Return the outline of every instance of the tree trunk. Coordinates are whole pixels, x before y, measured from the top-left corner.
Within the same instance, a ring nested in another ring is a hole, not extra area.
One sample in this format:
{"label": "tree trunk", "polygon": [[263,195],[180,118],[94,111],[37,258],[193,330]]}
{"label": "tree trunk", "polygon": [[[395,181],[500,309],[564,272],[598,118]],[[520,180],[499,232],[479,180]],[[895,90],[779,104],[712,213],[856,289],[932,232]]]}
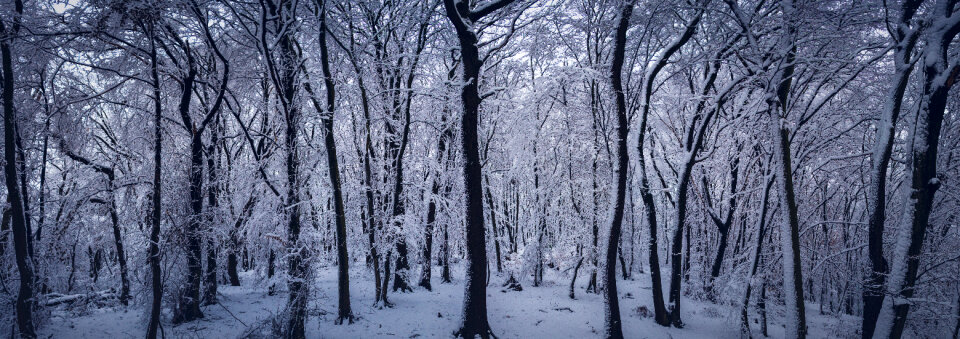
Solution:
{"label": "tree trunk", "polygon": [[220,128],[219,121],[216,121],[211,134],[210,144],[208,148],[207,156],[208,178],[208,196],[207,217],[208,221],[206,239],[207,244],[206,273],[204,281],[205,289],[203,300],[205,305],[211,305],[217,303],[217,293],[218,287],[217,274],[218,270],[216,245],[217,246],[216,236],[217,228],[219,228],[219,197],[221,185],[218,180],[220,150],[219,145],[219,138]]}
{"label": "tree trunk", "polygon": [[155,31],[151,22],[147,30],[150,41],[150,62],[154,107],[154,171],[151,216],[151,226],[148,253],[151,275],[152,299],[150,317],[146,334],[146,339],[156,339],[159,326],[161,307],[161,301],[163,293],[160,262],[159,239],[161,223],[161,194],[162,188],[161,165],[162,136],[161,129],[162,114],[160,81],[158,69],[158,63]]}
{"label": "tree trunk", "polygon": [[458,39],[463,70],[462,77],[464,84],[461,89],[462,111],[461,127],[464,162],[465,219],[467,259],[465,290],[462,323],[454,336],[469,338],[479,336],[487,338],[493,335],[487,317],[486,296],[487,266],[483,201],[483,188],[478,135],[480,96],[478,90],[478,85],[482,60],[479,54],[478,38],[474,26],[475,21],[490,13],[510,4],[514,0],[497,0],[484,6],[481,11],[476,12],[471,9],[469,2],[458,0],[444,0],[447,17],[454,26]]}
{"label": "tree trunk", "polygon": [[484,176],[485,182],[486,198],[490,211],[491,225],[491,229],[493,233],[493,237],[496,261],[496,268],[498,273],[502,273],[502,265],[500,241],[500,233],[498,230],[496,215],[496,210],[490,190],[490,186],[488,177]]}
{"label": "tree trunk", "polygon": [[[319,44],[321,55],[321,66],[323,73],[326,92],[326,108],[321,111],[325,135],[325,145],[328,163],[330,181],[333,192],[334,208],[336,223],[338,270],[338,316],[335,322],[340,325],[345,320],[349,323],[353,323],[353,316],[350,303],[349,264],[344,204],[333,124],[334,120],[335,89],[330,67],[328,52],[326,44],[326,34],[327,30],[326,17],[326,1],[319,0],[317,6],[320,7],[319,28],[320,33]],[[319,112],[321,110],[313,95],[314,103]]]}
{"label": "tree trunk", "polygon": [[886,179],[894,142],[895,128],[901,110],[903,97],[915,64],[910,62],[920,30],[911,29],[910,23],[921,1],[911,0],[902,2],[900,19],[893,38],[897,45],[894,54],[894,84],[890,89],[881,117],[871,161],[870,183],[867,202],[868,224],[868,255],[871,265],[871,272],[867,279],[863,289],[863,304],[862,339],[872,338],[883,301],[885,297],[883,290],[886,277],[889,273],[889,266],[883,254],[883,236],[886,213]]}
{"label": "tree trunk", "polygon": [[622,328],[616,280],[616,258],[624,212],[626,188],[629,164],[629,159],[627,146],[628,124],[624,92],[622,82],[622,71],[623,67],[627,32],[633,10],[634,4],[631,0],[622,7],[614,41],[613,58],[611,68],[611,83],[616,98],[617,118],[617,155],[618,159],[617,176],[617,183],[609,237],[606,250],[605,266],[603,272],[605,315],[604,334],[605,338],[623,338]]}
{"label": "tree trunk", "polygon": [[764,191],[761,200],[761,208],[759,216],[758,227],[757,244],[754,252],[749,279],[748,279],[744,298],[742,303],[741,312],[741,331],[748,337],[752,337],[749,325],[748,310],[751,293],[752,284],[751,283],[757,273],[761,259],[762,247],[764,240],[766,228],[766,217],[769,204],[768,200],[770,192],[774,182],[774,178],[765,179],[766,183]]}
{"label": "tree trunk", "polygon": [[[257,198],[256,193],[253,193],[241,209],[240,214],[234,224],[233,230],[231,230],[231,246],[232,248],[228,256],[228,276],[232,286],[240,286],[240,282],[237,267],[237,252],[241,250],[241,245],[238,238],[238,234],[240,229],[249,219],[256,204]],[[248,257],[244,249],[244,269],[248,270],[250,265]]]}
{"label": "tree trunk", "polygon": [[677,218],[671,246],[671,275],[669,295],[669,299],[672,304],[670,310],[670,323],[675,327],[682,328],[683,324],[680,314],[680,301],[682,274],[682,242],[686,218],[687,194],[693,162],[694,153],[691,153],[687,156],[690,157],[685,165],[680,178],[677,195]]}
{"label": "tree trunk", "polygon": [[579,270],[583,263],[584,259],[582,255],[582,247],[578,245],[577,252],[579,257],[577,263],[574,268],[569,288],[569,294],[570,299],[575,299],[575,285],[578,275]]}
{"label": "tree trunk", "polygon": [[[277,54],[275,59],[266,50],[274,87],[278,94],[285,125],[284,137],[287,192],[285,203],[287,214],[287,238],[285,244],[289,278],[288,283],[289,296],[284,314],[282,334],[283,338],[305,338],[306,309],[310,286],[307,274],[307,262],[309,251],[300,240],[301,226],[301,198],[300,189],[302,185],[299,170],[300,165],[299,150],[300,106],[297,101],[298,81],[301,59],[295,38],[296,18],[292,2],[275,3],[270,0],[263,0],[270,15],[275,17],[275,27]],[[265,40],[260,43],[266,45]]]}
{"label": "tree trunk", "polygon": [[942,184],[937,175],[937,164],[940,136],[949,91],[960,76],[960,65],[954,60],[948,65],[947,47],[960,32],[960,21],[954,20],[960,13],[960,9],[954,9],[951,0],[941,0],[935,4],[924,39],[923,60],[918,63],[923,66],[922,89],[916,117],[917,121],[910,138],[907,154],[907,167],[910,186],[902,204],[904,211],[892,257],[893,262],[887,282],[887,298],[883,301],[874,336],[876,338],[900,338],[903,333],[910,306],[909,299],[914,296],[921,252],[933,206],[934,196]]}
{"label": "tree trunk", "polygon": [[670,260],[674,262],[672,267],[676,274],[672,275],[671,284],[671,299],[674,303],[672,311],[668,314],[663,301],[657,242],[657,227],[656,208],[646,169],[646,158],[644,154],[644,147],[647,124],[651,103],[651,98],[654,91],[653,85],[657,75],[667,63],[671,56],[678,51],[694,34],[704,11],[701,6],[696,13],[694,17],[685,27],[683,33],[666,47],[644,79],[643,102],[643,111],[641,117],[638,136],[638,165],[641,177],[640,194],[644,204],[646,217],[650,230],[649,257],[651,273],[655,317],[655,321],[662,326],[669,326],[673,324],[680,328],[682,324],[679,318],[679,290],[680,286],[679,275],[682,269],[680,260],[683,230],[683,221],[678,219],[679,223],[675,232],[671,251],[672,253]]}
{"label": "tree trunk", "polygon": [[12,218],[12,227],[17,268],[20,275],[19,284],[19,290],[15,305],[18,329],[22,338],[35,338],[36,334],[34,329],[32,313],[32,306],[34,275],[34,269],[28,253],[28,243],[30,236],[26,225],[24,204],[18,183],[16,132],[15,128],[16,120],[16,114],[14,105],[15,75],[13,71],[13,56],[10,44],[13,38],[19,33],[20,17],[23,12],[23,3],[19,0],[14,0],[16,13],[13,24],[9,31],[4,22],[0,19],[0,30],[3,34],[3,39],[0,39],[0,56],[2,54],[4,134],[4,176]]}
{"label": "tree trunk", "polygon": [[781,243],[784,280],[783,287],[786,315],[786,337],[805,338],[807,333],[805,311],[802,268],[800,254],[799,221],[794,184],[790,142],[790,131],[787,124],[783,121],[787,115],[795,65],[797,31],[795,13],[792,0],[783,4],[786,30],[781,43],[786,52],[783,62],[784,66],[776,72],[768,85],[769,126],[771,139],[774,143],[774,163],[778,183],[780,204],[783,208],[781,215]]}
{"label": "tree trunk", "polygon": [[111,170],[111,174],[108,178],[108,187],[110,216],[120,272],[121,286],[120,300],[122,305],[126,306],[130,298],[130,285],[128,275],[128,270],[119,221],[118,210],[116,204],[114,181],[113,175]]}

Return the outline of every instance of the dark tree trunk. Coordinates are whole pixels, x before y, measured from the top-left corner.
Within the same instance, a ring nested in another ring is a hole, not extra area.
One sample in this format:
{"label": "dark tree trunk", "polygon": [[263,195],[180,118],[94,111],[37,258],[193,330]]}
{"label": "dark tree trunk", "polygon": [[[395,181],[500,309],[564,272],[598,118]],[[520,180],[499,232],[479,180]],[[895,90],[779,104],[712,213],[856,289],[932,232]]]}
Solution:
{"label": "dark tree trunk", "polygon": [[778,181],[780,206],[783,207],[781,224],[782,228],[780,236],[782,242],[784,285],[783,289],[786,313],[786,336],[804,339],[807,333],[805,312],[802,268],[800,254],[799,221],[793,175],[790,131],[785,123],[780,121],[787,116],[795,66],[797,30],[791,0],[784,5],[784,13],[786,29],[783,37],[786,50],[782,68],[775,72],[767,89],[770,95],[768,95],[770,137],[775,144],[774,153],[775,175]]}
{"label": "dark tree trunk", "polygon": [[28,338],[35,338],[36,334],[34,330],[31,301],[33,297],[34,270],[28,249],[30,235],[26,223],[25,210],[22,192],[18,180],[16,135],[16,114],[14,105],[15,75],[13,71],[13,56],[10,44],[13,38],[19,33],[20,17],[23,12],[23,3],[19,0],[14,0],[16,14],[13,19],[13,27],[8,28],[4,22],[0,19],[0,29],[4,37],[0,40],[0,55],[2,55],[3,90],[4,161],[4,177],[8,196],[7,200],[10,205],[15,256],[18,271],[20,276],[19,283],[19,290],[15,304],[17,324],[21,337]]}
{"label": "dark tree trunk", "polygon": [[489,179],[485,176],[485,183],[486,197],[489,208],[490,209],[491,229],[493,233],[494,246],[495,250],[497,272],[502,273],[502,264],[500,243],[499,238],[500,234],[498,231],[496,215],[496,210],[490,189]]}
{"label": "dark tree trunk", "polygon": [[349,280],[349,258],[347,248],[347,240],[344,204],[333,124],[334,120],[335,89],[330,67],[328,52],[326,44],[326,1],[319,0],[317,4],[320,10],[319,19],[319,44],[321,56],[321,67],[323,72],[326,95],[326,107],[322,111],[315,96],[311,95],[318,110],[322,115],[325,136],[324,140],[327,156],[329,177],[333,193],[334,208],[336,223],[336,241],[338,264],[338,315],[335,323],[340,324],[346,321],[351,324],[354,318],[351,310]]}
{"label": "dark tree trunk", "polygon": [[[238,238],[238,234],[240,229],[247,221],[250,217],[257,200],[254,192],[248,199],[242,208],[231,232],[231,249],[228,255],[228,260],[227,269],[230,282],[232,286],[240,286],[240,282],[239,278],[237,264],[238,266],[237,252],[241,251],[241,245]],[[245,250],[243,250],[244,264],[244,269],[248,270],[250,266],[249,260]]]}
{"label": "dark tree trunk", "polygon": [[114,168],[96,164],[90,160],[73,152],[65,144],[61,146],[62,151],[70,158],[85,165],[90,166],[97,172],[105,175],[107,180],[106,185],[107,201],[95,197],[90,201],[106,205],[111,222],[113,238],[117,255],[121,281],[120,298],[121,303],[126,306],[130,298],[130,289],[127,264],[124,247],[122,239],[122,231],[120,226],[115,191],[116,173]]}
{"label": "dark tree trunk", "polygon": [[[586,291],[588,293],[599,293],[597,279],[597,275],[599,268],[599,243],[598,245],[599,237],[598,206],[599,204],[598,197],[598,184],[596,174],[598,166],[598,162],[599,149],[592,162],[592,189],[593,211],[593,215],[591,219],[592,223],[592,258],[593,270],[592,268]],[[596,117],[594,120],[594,129],[596,132]]]}
{"label": "dark tree trunk", "polygon": [[150,317],[146,334],[147,339],[157,339],[161,309],[161,300],[163,292],[160,262],[159,239],[161,223],[161,192],[162,188],[161,165],[161,153],[162,139],[161,128],[162,114],[161,97],[155,32],[152,22],[146,28],[150,41],[150,62],[154,109],[154,171],[152,199],[150,235],[148,253],[148,257],[151,273],[152,299]]}
{"label": "dark tree trunk", "polygon": [[49,111],[47,110],[48,117],[45,122],[43,132],[43,137],[41,153],[40,173],[39,192],[38,190],[39,202],[38,225],[35,235],[35,239],[38,243],[41,239],[42,233],[45,222],[46,206],[46,196],[45,192],[46,184],[47,167],[48,157],[49,135]]}
{"label": "dark tree trunk", "polygon": [[20,193],[23,209],[25,223],[27,234],[27,241],[28,253],[34,269],[36,283],[42,284],[42,278],[36,276],[37,274],[35,253],[34,246],[34,240],[30,204],[29,190],[27,185],[28,181],[27,175],[28,171],[26,167],[26,156],[22,142],[22,138],[20,135],[19,123],[15,120],[13,127],[15,134],[15,144],[19,170],[18,171],[20,187]]}
{"label": "dark tree trunk", "polygon": [[429,198],[427,218],[424,233],[424,246],[422,250],[422,269],[420,281],[418,285],[430,291],[432,290],[431,280],[432,270],[432,262],[433,238],[434,229],[436,218],[436,197],[439,192],[439,186],[438,179],[434,178],[432,185],[431,192],[432,196]]}
{"label": "dark tree trunk", "polygon": [[[736,200],[739,169],[739,158],[734,158],[731,163],[730,180],[730,188],[728,202],[728,210],[725,219],[721,220],[719,216],[711,214],[711,218],[718,229],[720,236],[717,253],[712,264],[710,279],[707,285],[707,296],[711,301],[715,301],[714,282],[720,273],[728,244],[729,235],[733,221],[733,215],[736,211],[737,199]],[[703,191],[708,192],[708,187],[703,177],[705,190]],[[707,193],[708,208],[710,206],[709,193]]]}
{"label": "dark tree trunk", "polygon": [[[422,275],[419,285],[429,290],[432,290],[431,280],[432,270],[432,261],[433,235],[436,222],[437,206],[436,201],[440,192],[440,178],[434,177],[431,189],[431,195],[428,207],[427,221],[425,233],[425,245],[423,251]],[[443,130],[440,135],[438,142],[437,154],[441,169],[445,172],[447,163],[446,146],[447,140],[451,132],[446,126],[446,115],[442,116]],[[444,245],[444,249],[446,246],[446,228],[444,228]],[[446,277],[449,278],[449,270],[447,266],[446,271]],[[450,282],[447,278],[445,282]],[[444,261],[447,259],[442,257]]]}
{"label": "dark tree trunk", "polygon": [[616,100],[617,116],[617,182],[609,238],[607,244],[605,265],[602,277],[604,288],[605,317],[604,334],[605,338],[623,338],[622,328],[616,280],[616,258],[624,212],[626,190],[629,162],[627,143],[629,125],[628,124],[625,99],[622,82],[622,72],[624,61],[626,37],[634,5],[633,0],[624,5],[621,11],[615,37],[611,73],[611,82]]}
{"label": "dark tree trunk", "polygon": [[767,337],[768,335],[766,304],[766,282],[764,281],[760,287],[760,299],[757,304],[759,311],[761,319],[761,332],[764,337]]}
{"label": "dark tree trunk", "polygon": [[884,286],[886,277],[889,272],[889,266],[883,254],[883,236],[886,213],[886,179],[894,141],[896,124],[900,114],[903,98],[915,63],[910,62],[920,31],[909,26],[922,0],[909,0],[901,3],[901,14],[893,37],[896,44],[894,56],[894,84],[890,89],[878,127],[877,136],[871,163],[872,167],[867,203],[868,221],[868,255],[871,265],[871,270],[863,289],[863,318],[861,332],[864,339],[872,338],[884,298]]}
{"label": "dark tree trunk", "polygon": [[126,306],[130,298],[130,285],[128,275],[128,270],[119,221],[118,210],[116,204],[114,181],[112,170],[108,178],[109,182],[109,187],[108,192],[110,201],[109,202],[110,216],[120,272],[121,286],[120,300],[122,305]]}
{"label": "dark tree trunk", "polygon": [[682,243],[684,230],[686,223],[687,191],[689,184],[690,174],[693,164],[692,162],[688,162],[681,174],[677,195],[677,221],[672,240],[671,249],[671,274],[669,294],[669,300],[672,304],[670,308],[670,323],[677,328],[682,328],[683,324],[680,314],[680,302],[683,258],[682,257]]}
{"label": "dark tree trunk", "polygon": [[894,261],[887,279],[887,293],[891,298],[883,302],[874,337],[900,338],[903,334],[910,306],[908,300],[914,296],[923,245],[929,224],[929,219],[934,207],[934,196],[941,186],[941,180],[938,176],[937,162],[940,137],[950,90],[960,77],[960,66],[956,66],[955,59],[950,59],[947,53],[950,44],[960,32],[960,22],[954,20],[960,13],[960,9],[952,9],[954,1],[945,0],[937,2],[930,19],[932,27],[923,33],[924,47],[921,60],[917,63],[922,66],[922,95],[919,99],[914,130],[910,137],[910,144],[907,156],[908,186],[902,205],[906,212],[901,222],[896,245],[892,256]]}
{"label": "dark tree trunk", "polygon": [[479,336],[487,338],[493,335],[487,318],[486,289],[487,274],[486,270],[487,262],[485,243],[485,231],[483,205],[483,188],[478,135],[480,96],[478,90],[479,73],[482,66],[482,60],[479,54],[477,33],[474,29],[474,23],[484,16],[510,4],[514,0],[497,0],[484,6],[481,11],[476,12],[471,9],[469,2],[457,0],[444,0],[447,17],[454,26],[459,42],[461,59],[463,67],[462,77],[464,84],[461,90],[462,110],[461,126],[462,130],[462,147],[464,158],[465,219],[467,259],[465,290],[462,322],[455,335],[464,338],[472,338]]}
{"label": "dark tree trunk", "polygon": [[[761,208],[759,216],[757,242],[755,249],[749,278],[747,282],[746,290],[741,310],[741,332],[752,338],[749,326],[748,310],[752,287],[751,283],[758,271],[758,268],[761,260],[762,246],[764,242],[766,227],[766,217],[769,205],[768,199],[772,187],[774,183],[774,177],[767,177],[764,191],[761,200]],[[764,328],[764,336],[766,332]]]}
{"label": "dark tree trunk", "polygon": [[584,259],[582,255],[582,248],[578,246],[577,254],[580,256],[574,268],[569,288],[569,294],[570,299],[575,299],[575,286],[579,271],[583,263]]}
{"label": "dark tree trunk", "polygon": [[443,247],[442,258],[441,283],[452,283],[451,279],[449,263],[449,238],[447,222],[443,224]]}
{"label": "dark tree trunk", "polygon": [[208,148],[207,156],[208,178],[208,194],[207,218],[208,222],[206,236],[207,255],[206,262],[206,273],[204,282],[205,288],[205,293],[203,299],[205,305],[211,305],[217,303],[217,293],[218,287],[217,274],[218,270],[216,245],[217,247],[216,234],[219,223],[219,197],[221,185],[218,180],[220,162],[219,141],[220,128],[219,121],[215,121],[211,134],[210,144]]}
{"label": "dark tree trunk", "polygon": [[[201,262],[202,253],[200,229],[203,223],[202,217],[203,199],[202,189],[203,179],[203,158],[202,141],[199,134],[193,134],[190,145],[191,151],[190,162],[189,189],[190,215],[185,232],[186,242],[187,269],[185,290],[181,291],[173,321],[175,323],[188,322],[205,317],[200,308],[200,292],[203,275],[203,268]],[[182,97],[180,103],[180,115],[189,114],[189,110],[195,71],[191,71],[183,81]]]}
{"label": "dark tree trunk", "polygon": [[[299,148],[300,106],[297,100],[298,80],[302,60],[295,38],[297,23],[294,14],[293,2],[285,1],[261,0],[261,4],[265,11],[261,13],[263,20],[268,16],[273,18],[272,30],[276,40],[276,55],[271,55],[271,50],[264,50],[274,88],[278,95],[285,126],[284,137],[287,192],[285,199],[287,214],[287,237],[285,245],[289,279],[287,284],[289,293],[283,320],[281,335],[285,338],[305,338],[306,309],[309,292],[309,286],[307,272],[308,250],[300,240],[301,226],[301,190]],[[268,41],[259,41],[262,45],[267,46]]]}

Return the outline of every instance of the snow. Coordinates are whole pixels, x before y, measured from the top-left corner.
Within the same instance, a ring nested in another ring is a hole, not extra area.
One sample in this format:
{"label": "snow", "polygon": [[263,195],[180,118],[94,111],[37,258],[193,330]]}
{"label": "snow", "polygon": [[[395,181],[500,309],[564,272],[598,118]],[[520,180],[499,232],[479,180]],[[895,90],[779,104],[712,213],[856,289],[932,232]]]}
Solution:
{"label": "snow", "polygon": [[[358,262],[351,276],[352,307],[357,320],[351,325],[334,325],[336,314],[336,266],[317,269],[306,334],[312,338],[436,338],[449,337],[460,322],[463,294],[462,268],[454,268],[454,284],[443,284],[435,277],[433,291],[418,289],[411,293],[391,293],[389,297],[396,307],[379,309],[373,306],[373,286],[369,272]],[[568,298],[569,276],[549,268],[545,274],[545,284],[541,287],[526,286],[522,292],[504,291],[499,284],[506,278],[494,275],[488,288],[488,314],[493,331],[499,338],[594,338],[602,335],[604,320],[602,295],[583,292],[587,279],[578,279],[577,300]],[[640,305],[652,310],[649,274],[635,274],[634,280],[618,280],[624,335],[628,338],[739,338],[739,305],[718,305],[691,299],[685,299],[685,329],[661,327],[650,318],[643,318],[638,311]],[[254,326],[269,331],[269,324],[265,321],[281,311],[287,296],[284,290],[270,297],[265,285],[256,283],[247,271],[242,287],[220,286],[220,305],[204,306],[205,319],[177,326],[169,323],[169,310],[165,310],[163,327],[168,337],[221,338],[237,338]],[[104,309],[73,317],[62,311],[55,311],[51,319],[40,328],[40,338],[112,338],[139,337],[143,335],[146,313],[142,307],[132,306],[126,309]],[[838,333],[853,334],[859,323],[853,317],[815,316],[808,318],[812,337],[831,337]],[[782,338],[785,331],[779,321],[783,310],[771,302],[768,306],[771,338]],[[759,325],[751,324],[758,337]],[[751,307],[751,323],[756,313]]]}

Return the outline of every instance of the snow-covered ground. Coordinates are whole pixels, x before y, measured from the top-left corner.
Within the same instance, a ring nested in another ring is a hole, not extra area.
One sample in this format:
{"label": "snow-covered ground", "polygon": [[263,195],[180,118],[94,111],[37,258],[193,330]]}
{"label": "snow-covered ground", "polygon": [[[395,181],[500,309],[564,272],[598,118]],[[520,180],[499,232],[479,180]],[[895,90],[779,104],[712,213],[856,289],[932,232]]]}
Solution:
{"label": "snow-covered ground", "polygon": [[[449,337],[456,328],[460,318],[463,291],[462,274],[456,272],[453,284],[443,284],[435,277],[433,291],[418,289],[411,293],[392,293],[388,296],[395,307],[381,309],[373,306],[373,284],[366,270],[355,266],[351,283],[351,296],[353,311],[357,318],[352,325],[335,325],[336,307],[336,267],[317,269],[307,330],[308,337],[323,338],[381,338],[385,337],[428,338]],[[600,336],[603,326],[603,303],[601,295],[584,293],[583,287],[589,274],[581,273],[575,301],[568,297],[568,277],[548,275],[543,287],[532,287],[525,282],[523,291],[504,291],[499,287],[503,277],[493,276],[488,291],[488,314],[494,333],[501,338],[591,338]],[[739,308],[683,298],[685,329],[660,327],[650,318],[642,318],[636,310],[642,305],[652,309],[649,275],[636,275],[634,280],[618,280],[625,336],[629,338],[739,338]],[[287,295],[283,290],[272,296],[268,295],[266,286],[220,286],[220,304],[203,307],[205,319],[177,326],[164,321],[163,328],[168,338],[237,338],[257,327],[268,333],[270,318],[282,310]],[[144,307],[132,306],[124,310],[97,310],[75,317],[55,310],[50,320],[40,328],[41,338],[134,338],[143,336],[146,314]],[[808,322],[812,338],[854,337],[859,321],[852,316],[838,320],[833,316],[819,316],[816,305],[808,304]],[[776,338],[784,336],[777,306],[770,306],[770,336]],[[759,338],[759,324],[751,324],[756,332]]]}

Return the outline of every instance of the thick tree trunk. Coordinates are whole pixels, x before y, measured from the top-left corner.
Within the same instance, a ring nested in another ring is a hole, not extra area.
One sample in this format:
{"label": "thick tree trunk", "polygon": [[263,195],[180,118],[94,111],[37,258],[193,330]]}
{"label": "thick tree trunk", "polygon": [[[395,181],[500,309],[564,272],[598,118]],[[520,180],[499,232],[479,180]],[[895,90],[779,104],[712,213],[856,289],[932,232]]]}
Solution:
{"label": "thick tree trunk", "polygon": [[805,312],[802,268],[800,253],[799,220],[794,183],[790,139],[790,131],[784,119],[787,115],[795,65],[797,30],[793,1],[788,0],[784,5],[784,19],[787,30],[782,38],[781,46],[787,53],[783,57],[783,68],[776,72],[768,85],[769,126],[774,152],[773,162],[779,189],[779,204],[783,207],[780,234],[784,280],[783,287],[786,315],[786,337],[791,338],[805,338],[807,333]]}
{"label": "thick tree trunk", "polygon": [[671,276],[669,294],[669,299],[672,304],[670,310],[670,323],[675,327],[682,328],[683,324],[680,314],[680,302],[683,258],[682,257],[682,244],[684,229],[686,225],[687,191],[689,184],[693,163],[692,158],[696,155],[691,153],[687,156],[691,157],[685,165],[680,178],[677,195],[677,218],[671,246]]}
{"label": "thick tree trunk", "polygon": [[620,12],[619,21],[616,31],[611,69],[611,82],[616,100],[617,116],[617,182],[609,238],[607,243],[605,263],[602,278],[604,289],[605,319],[604,328],[604,337],[609,338],[623,338],[622,328],[616,280],[616,258],[624,212],[626,188],[629,165],[627,138],[629,133],[625,99],[622,82],[622,72],[624,61],[626,38],[634,5],[631,0],[624,5]]}
{"label": "thick tree trunk", "polygon": [[208,178],[207,189],[208,200],[207,213],[206,211],[208,221],[206,239],[207,254],[206,263],[206,272],[204,282],[204,295],[203,299],[205,305],[211,305],[217,303],[217,293],[218,287],[217,274],[218,270],[217,257],[217,248],[216,233],[219,226],[219,204],[220,184],[218,180],[220,150],[219,145],[219,121],[216,121],[211,134],[210,144],[208,148],[207,156]]}
{"label": "thick tree trunk", "polygon": [[[173,321],[175,323],[188,322],[205,317],[200,308],[200,291],[203,278],[203,269],[201,261],[202,253],[200,229],[203,223],[202,217],[203,199],[202,191],[203,175],[203,165],[202,142],[198,135],[191,138],[191,159],[189,181],[189,199],[191,212],[185,232],[186,238],[186,246],[187,266],[185,290],[181,291]],[[189,109],[190,85],[184,85],[184,98],[181,102],[181,111]],[[192,84],[192,80],[184,80],[184,84]]]}
{"label": "thick tree trunk", "polygon": [[482,60],[479,54],[478,38],[474,26],[475,21],[490,13],[510,4],[514,0],[499,0],[485,5],[479,13],[472,10],[469,3],[461,0],[444,0],[447,17],[454,26],[458,39],[463,70],[462,77],[464,84],[461,89],[462,111],[461,125],[462,131],[462,147],[464,159],[465,220],[467,259],[465,290],[462,322],[455,335],[464,338],[473,338],[477,336],[487,338],[493,335],[487,317],[486,291],[487,273],[486,242],[483,205],[483,189],[478,134],[480,97],[478,89],[479,78]]}

